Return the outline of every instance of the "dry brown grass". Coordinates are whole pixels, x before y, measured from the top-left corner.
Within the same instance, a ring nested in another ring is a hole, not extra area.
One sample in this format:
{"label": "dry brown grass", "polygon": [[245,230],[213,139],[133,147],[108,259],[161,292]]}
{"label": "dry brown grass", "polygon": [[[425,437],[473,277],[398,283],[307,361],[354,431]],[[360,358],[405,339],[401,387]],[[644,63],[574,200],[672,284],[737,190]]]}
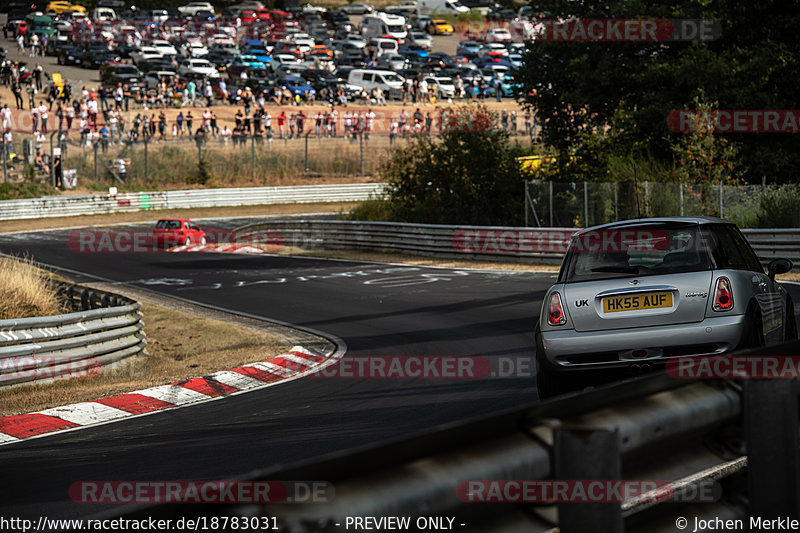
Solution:
{"label": "dry brown grass", "polygon": [[142,307],[148,344],[148,354],[100,373],[69,379],[61,379],[48,383],[18,386],[0,390],[0,416],[30,412],[62,405],[97,399],[210,374],[216,371],[234,368],[247,363],[265,360],[285,352],[288,347],[276,336],[212,319],[204,318],[145,303]]}
{"label": "dry brown grass", "polygon": [[27,258],[20,260],[4,257],[0,257],[0,319],[22,318],[40,316],[54,315],[64,312],[64,308],[53,289],[48,283],[51,278],[50,273],[35,266],[34,262]]}

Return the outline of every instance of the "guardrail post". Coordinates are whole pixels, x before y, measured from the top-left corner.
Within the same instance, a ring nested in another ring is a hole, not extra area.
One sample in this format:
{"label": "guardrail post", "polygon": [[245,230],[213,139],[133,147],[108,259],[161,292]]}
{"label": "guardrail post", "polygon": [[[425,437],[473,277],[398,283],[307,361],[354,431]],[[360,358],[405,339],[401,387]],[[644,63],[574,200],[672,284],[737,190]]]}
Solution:
{"label": "guardrail post", "polygon": [[743,415],[748,457],[748,492],[750,504],[750,515],[769,519],[789,517],[800,520],[800,445],[798,397],[800,381],[784,379],[749,379],[744,382]]}
{"label": "guardrail post", "polygon": [[684,195],[683,184],[679,182],[679,210],[680,216],[684,216]]}
{"label": "guardrail post", "polygon": [[549,183],[549,221],[550,219],[549,227],[554,227],[554,214],[553,207],[554,209],[553,194],[553,189],[554,187],[552,179]]}
{"label": "guardrail post", "polygon": [[360,154],[361,172],[361,176],[365,176],[365,170],[364,153],[363,136],[363,132],[361,132],[359,136],[360,138]]}
{"label": "guardrail post", "polygon": [[[619,445],[619,437],[616,428],[593,428],[569,426],[561,426],[554,429],[553,468],[555,480],[605,480],[621,479],[622,469]],[[622,502],[608,502],[558,503],[558,528],[561,533],[584,533],[588,531],[602,531],[606,533],[623,533],[625,524],[622,518]]]}
{"label": "guardrail post", "polygon": [[[621,461],[618,432],[615,428],[593,428],[569,426],[561,426],[554,429],[554,448],[553,467],[555,480],[621,480]],[[623,533],[624,523],[621,511],[621,502],[610,502],[558,503],[558,524],[560,533],[584,533],[588,531],[601,531],[605,533]]]}
{"label": "guardrail post", "polygon": [[89,304],[89,295],[87,290],[85,289],[80,289],[81,310],[88,310],[90,309]]}

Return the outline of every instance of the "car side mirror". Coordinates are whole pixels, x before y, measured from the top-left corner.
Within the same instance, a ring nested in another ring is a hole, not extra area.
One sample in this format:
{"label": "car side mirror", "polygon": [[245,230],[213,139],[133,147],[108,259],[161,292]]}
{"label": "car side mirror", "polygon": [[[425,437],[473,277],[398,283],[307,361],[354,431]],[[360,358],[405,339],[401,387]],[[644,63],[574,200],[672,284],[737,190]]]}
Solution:
{"label": "car side mirror", "polygon": [[779,258],[771,261],[768,266],[768,274],[770,279],[774,280],[776,274],[783,274],[788,272],[792,270],[793,266],[793,262],[789,259]]}

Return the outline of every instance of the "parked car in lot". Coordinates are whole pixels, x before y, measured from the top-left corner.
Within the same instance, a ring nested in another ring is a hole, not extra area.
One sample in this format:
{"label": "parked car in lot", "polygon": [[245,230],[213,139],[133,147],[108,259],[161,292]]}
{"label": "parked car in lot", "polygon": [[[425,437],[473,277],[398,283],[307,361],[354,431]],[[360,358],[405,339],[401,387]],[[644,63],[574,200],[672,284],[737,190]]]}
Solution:
{"label": "parked car in lot", "polygon": [[178,72],[180,75],[195,74],[210,78],[219,78],[220,76],[219,72],[215,66],[207,60],[198,58],[191,58],[183,61],[178,68]]}
{"label": "parked car in lot", "polygon": [[57,58],[57,63],[60,65],[79,65],[84,52],[81,47],[70,44],[60,49]]}
{"label": "parked car in lot", "polygon": [[433,19],[428,26],[428,32],[433,35],[449,35],[454,33],[454,27],[450,23],[445,20],[441,19]]}
{"label": "parked car in lot", "polygon": [[341,7],[339,10],[349,15],[362,15],[371,13],[375,10],[372,6],[362,3],[354,3],[347,6]]}
{"label": "parked car in lot", "polygon": [[190,219],[162,219],[157,222],[153,232],[153,236],[154,244],[159,248],[165,249],[178,245],[205,244],[207,243],[206,233],[201,229]]}
{"label": "parked car in lot", "polygon": [[184,6],[181,6],[177,8],[180,13],[184,15],[193,16],[198,12],[203,11],[215,12],[214,8],[212,4],[208,2],[191,2]]}
{"label": "parked car in lot", "polygon": [[775,275],[791,271],[791,260],[774,259],[765,272],[755,252],[736,226],[724,220],[708,217],[676,217],[618,222],[579,231],[572,237],[556,283],[546,292],[535,330],[537,381],[540,397],[546,397],[579,388],[596,380],[663,366],[669,358],[680,356],[719,356],[743,348],[752,348],[798,338],[792,299],[785,289],[775,281]]}
{"label": "parked car in lot", "polygon": [[146,86],[143,73],[135,66],[123,63],[111,63],[101,66],[99,72],[101,80],[105,86],[115,87],[119,84],[127,85],[133,91],[137,91],[147,87]]}

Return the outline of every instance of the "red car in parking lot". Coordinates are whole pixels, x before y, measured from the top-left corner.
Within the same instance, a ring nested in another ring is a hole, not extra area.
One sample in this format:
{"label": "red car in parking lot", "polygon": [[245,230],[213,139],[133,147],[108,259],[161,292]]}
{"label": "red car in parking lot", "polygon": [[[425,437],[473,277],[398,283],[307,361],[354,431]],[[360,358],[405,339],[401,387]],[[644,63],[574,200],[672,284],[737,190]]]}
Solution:
{"label": "red car in parking lot", "polygon": [[206,244],[206,233],[202,230],[192,221],[188,219],[162,219],[157,222],[154,229],[153,238],[156,244],[160,248],[167,248],[178,245]]}

